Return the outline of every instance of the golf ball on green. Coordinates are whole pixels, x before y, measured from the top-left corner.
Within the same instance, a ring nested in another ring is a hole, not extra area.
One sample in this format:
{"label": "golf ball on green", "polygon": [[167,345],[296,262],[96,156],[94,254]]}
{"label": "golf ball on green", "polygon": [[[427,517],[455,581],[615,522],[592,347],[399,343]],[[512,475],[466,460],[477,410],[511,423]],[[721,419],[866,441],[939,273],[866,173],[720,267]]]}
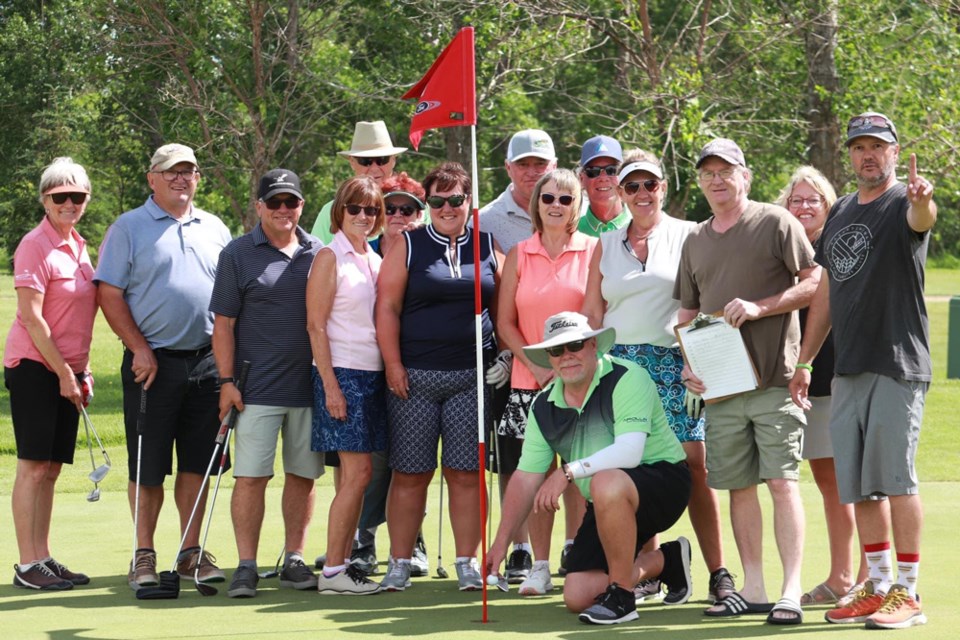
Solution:
{"label": "golf ball on green", "polygon": [[492,586],[496,586],[498,582],[498,576],[494,574],[489,574],[486,579],[487,585]]}

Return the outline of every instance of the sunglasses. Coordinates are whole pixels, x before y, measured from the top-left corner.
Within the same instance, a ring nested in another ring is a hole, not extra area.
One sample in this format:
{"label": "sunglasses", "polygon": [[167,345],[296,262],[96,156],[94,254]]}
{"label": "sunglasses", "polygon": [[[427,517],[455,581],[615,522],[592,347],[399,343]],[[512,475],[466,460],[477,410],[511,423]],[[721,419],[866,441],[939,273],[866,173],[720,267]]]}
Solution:
{"label": "sunglasses", "polygon": [[280,209],[281,205],[286,205],[287,209],[291,210],[299,208],[302,204],[303,200],[293,197],[295,198],[271,198],[263,201],[266,207],[270,210],[276,210]]}
{"label": "sunglasses", "polygon": [[631,196],[637,194],[641,187],[650,194],[656,192],[660,186],[660,181],[653,179],[648,179],[641,182],[639,181],[632,181],[623,185],[623,189],[626,194]]}
{"label": "sunglasses", "polygon": [[86,200],[89,194],[76,192],[61,192],[59,193],[49,194],[51,199],[55,204],[60,205],[64,204],[68,199],[75,205],[82,205]]}
{"label": "sunglasses", "polygon": [[618,165],[608,165],[601,167],[596,166],[590,167],[584,167],[582,170],[583,174],[592,179],[599,177],[602,173],[610,177],[618,175]]}
{"label": "sunglasses", "polygon": [[562,356],[565,350],[574,353],[581,351],[585,347],[586,340],[579,340],[552,347],[548,347],[544,349],[547,354],[552,357],[558,357]]}
{"label": "sunglasses", "polygon": [[369,217],[376,217],[379,213],[381,209],[377,206],[364,206],[353,204],[348,204],[344,207],[349,215],[356,216],[362,212]]}
{"label": "sunglasses", "polygon": [[390,156],[386,156],[382,157],[377,157],[373,158],[367,157],[359,157],[355,158],[358,164],[364,167],[368,167],[375,163],[376,165],[381,166],[385,166],[390,162],[391,158]]}
{"label": "sunglasses", "polygon": [[872,126],[890,129],[892,125],[889,120],[881,116],[859,116],[851,119],[848,124],[848,130],[864,127]]}
{"label": "sunglasses", "polygon": [[385,208],[386,214],[388,216],[392,216],[399,214],[405,217],[410,217],[416,214],[418,209],[410,205],[399,205],[387,204]]}
{"label": "sunglasses", "polygon": [[454,208],[461,206],[466,200],[467,196],[462,194],[456,194],[446,197],[444,197],[435,195],[427,197],[426,200],[427,204],[433,209],[439,209],[443,207],[445,203],[449,203],[450,206]]}
{"label": "sunglasses", "polygon": [[573,195],[564,195],[556,196],[555,194],[547,193],[541,193],[540,200],[545,205],[550,205],[554,203],[554,201],[558,201],[561,206],[569,206],[573,201]]}

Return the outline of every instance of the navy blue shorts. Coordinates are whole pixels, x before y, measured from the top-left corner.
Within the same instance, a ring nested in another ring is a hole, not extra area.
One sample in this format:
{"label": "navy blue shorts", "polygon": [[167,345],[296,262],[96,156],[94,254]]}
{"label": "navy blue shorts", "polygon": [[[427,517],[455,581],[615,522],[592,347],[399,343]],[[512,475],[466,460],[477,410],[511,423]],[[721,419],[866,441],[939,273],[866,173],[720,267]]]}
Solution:
{"label": "navy blue shorts", "polygon": [[312,367],[312,377],[314,389],[314,411],[311,447],[313,451],[341,451],[366,453],[385,450],[387,446],[385,395],[385,378],[383,371],[368,371],[334,367],[334,374],[347,403],[347,417],[345,421],[333,419],[327,409],[324,388],[316,367]]}

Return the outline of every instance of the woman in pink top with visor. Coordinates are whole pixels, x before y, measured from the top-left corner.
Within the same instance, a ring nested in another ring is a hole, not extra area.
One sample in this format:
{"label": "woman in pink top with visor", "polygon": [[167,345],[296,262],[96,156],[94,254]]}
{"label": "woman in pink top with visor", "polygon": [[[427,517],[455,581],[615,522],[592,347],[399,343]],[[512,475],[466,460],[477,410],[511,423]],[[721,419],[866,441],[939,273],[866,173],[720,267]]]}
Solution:
{"label": "woman in pink top with visor", "polygon": [[97,309],[93,270],[83,237],[75,230],[90,198],[91,184],[83,167],[68,158],[57,158],[42,173],[39,192],[45,215],[39,225],[24,236],[14,255],[14,284],[17,294],[17,315],[7,338],[4,357],[5,384],[9,391],[18,460],[12,498],[12,508],[20,559],[13,580],[14,587],[42,590],[64,590],[90,582],[86,575],[70,571],[50,555],[49,536],[55,485],[63,464],[73,463],[80,409],[84,406],[93,379],[87,377],[94,320]]}
{"label": "woman in pink top with visor", "polygon": [[[577,231],[582,189],[577,176],[570,170],[558,169],[544,175],[535,185],[530,202],[534,234],[514,247],[507,256],[499,295],[498,337],[514,355],[509,398],[496,434],[497,465],[505,483],[516,468],[522,447],[527,416],[532,400],[553,377],[553,372],[529,361],[521,348],[541,341],[545,319],[561,311],[577,311],[583,303],[590,262],[598,241]],[[531,516],[515,537],[513,551],[507,561],[507,580],[521,581],[520,595],[541,595],[553,589],[550,579],[549,560],[553,513],[539,513]],[[566,538],[570,543],[582,520],[585,506],[582,496],[575,490],[565,492]],[[531,563],[527,541],[528,527],[535,562]]]}
{"label": "woman in pink top with visor", "polygon": [[379,592],[379,586],[348,561],[354,534],[360,515],[364,491],[371,478],[371,452],[386,449],[385,383],[383,362],[377,343],[373,315],[381,257],[369,246],[368,239],[381,229],[384,216],[384,201],[379,185],[371,178],[365,176],[348,179],[338,189],[331,210],[331,219],[335,234],[331,244],[317,253],[307,284],[308,327],[314,359],[314,411],[312,449],[316,451],[338,451],[340,463],[340,480],[329,510],[326,562],[318,582],[319,593],[364,595]]}

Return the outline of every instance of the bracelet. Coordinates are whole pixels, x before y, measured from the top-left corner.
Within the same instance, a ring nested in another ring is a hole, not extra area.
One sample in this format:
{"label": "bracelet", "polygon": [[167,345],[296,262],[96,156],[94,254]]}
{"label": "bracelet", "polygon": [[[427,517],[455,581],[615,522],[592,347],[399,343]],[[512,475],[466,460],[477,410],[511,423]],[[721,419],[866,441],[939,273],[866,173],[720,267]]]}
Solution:
{"label": "bracelet", "polygon": [[809,363],[797,363],[795,366],[796,369],[804,369],[811,373],[812,375],[813,369],[813,365]]}
{"label": "bracelet", "polygon": [[235,384],[235,379],[232,377],[223,377],[218,379],[218,384],[222,385],[230,383],[231,384]]}
{"label": "bracelet", "polygon": [[573,482],[573,478],[566,464],[565,464],[561,466],[561,470],[563,474],[568,481],[568,483],[572,483]]}

